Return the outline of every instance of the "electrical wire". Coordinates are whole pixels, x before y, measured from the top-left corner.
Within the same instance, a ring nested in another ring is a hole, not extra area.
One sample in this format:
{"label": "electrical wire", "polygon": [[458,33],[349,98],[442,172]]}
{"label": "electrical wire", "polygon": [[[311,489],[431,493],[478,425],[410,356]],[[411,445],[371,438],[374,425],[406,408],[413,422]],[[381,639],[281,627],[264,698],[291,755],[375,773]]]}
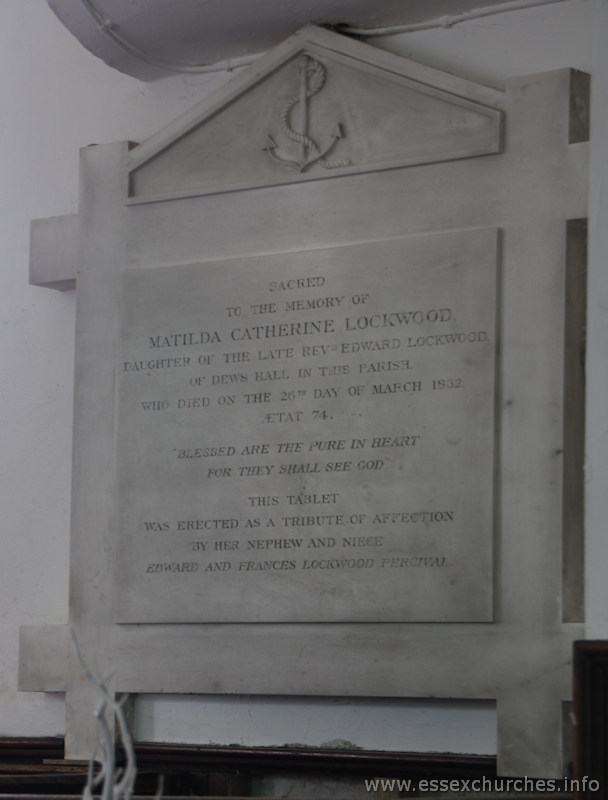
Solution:
{"label": "electrical wire", "polygon": [[[221,71],[228,71],[251,64],[259,58],[263,53],[220,61],[210,64],[182,63],[171,62],[148,54],[140,50],[117,33],[114,21],[106,17],[94,4],[91,0],[80,0],[81,4],[88,12],[100,30],[128,54],[145,63],[168,71],[197,74]],[[343,34],[361,37],[386,36],[401,33],[410,33],[439,28],[449,28],[466,21],[512,11],[563,2],[568,0],[512,0],[500,4],[476,9],[458,14],[418,23],[370,28],[359,28],[343,24],[332,26],[335,30]]]}
{"label": "electrical wire", "polygon": [[512,11],[563,2],[568,0],[511,0],[513,1],[476,9],[450,16],[445,16],[424,22],[373,28],[361,28],[345,25],[338,25],[334,28],[340,33],[362,37],[386,36],[401,33],[409,33],[439,28],[450,28],[457,24],[471,20]]}

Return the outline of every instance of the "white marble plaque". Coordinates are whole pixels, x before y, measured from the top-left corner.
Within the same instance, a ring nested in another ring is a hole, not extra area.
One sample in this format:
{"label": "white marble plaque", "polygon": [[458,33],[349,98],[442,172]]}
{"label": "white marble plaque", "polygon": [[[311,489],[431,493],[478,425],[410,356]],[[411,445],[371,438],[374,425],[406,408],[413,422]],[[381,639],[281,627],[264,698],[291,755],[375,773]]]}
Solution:
{"label": "white marble plaque", "polygon": [[[497,699],[498,773],[557,778],[562,772],[563,701],[571,697],[571,643],[586,636],[582,616],[581,353],[584,315],[584,232],[572,238],[587,213],[586,77],[568,70],[509,79],[502,91],[438,71],[325,30],[306,28],[264,56],[186,114],[134,148],[123,142],[82,149],[79,214],[33,229],[33,280],[62,288],[76,275],[52,269],[68,259],[78,271],[69,618],[86,661],[111,674],[115,692]],[[66,627],[33,625],[21,629],[20,687],[30,691],[66,691],[66,752],[72,758],[89,759],[97,740],[92,713],[98,699],[72,657]],[[283,123],[297,128],[306,122],[310,142],[299,149]],[[315,146],[332,149],[330,164],[317,160]]]}
{"label": "white marble plaque", "polygon": [[119,505],[115,616],[118,622],[361,621],[486,621],[492,619],[492,582],[497,230],[483,229],[151,270],[129,270],[124,277],[121,353],[116,366],[119,390]]}

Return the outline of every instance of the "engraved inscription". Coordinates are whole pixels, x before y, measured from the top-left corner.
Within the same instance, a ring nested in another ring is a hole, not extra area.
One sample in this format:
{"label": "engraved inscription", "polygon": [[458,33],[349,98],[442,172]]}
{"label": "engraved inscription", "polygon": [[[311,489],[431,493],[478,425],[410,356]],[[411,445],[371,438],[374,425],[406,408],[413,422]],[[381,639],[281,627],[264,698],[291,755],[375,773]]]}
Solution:
{"label": "engraved inscription", "polygon": [[491,619],[496,312],[497,231],[481,230],[172,268],[125,274],[122,346],[116,369],[119,385],[119,543],[116,564],[116,619],[123,622],[258,621],[482,621]]}

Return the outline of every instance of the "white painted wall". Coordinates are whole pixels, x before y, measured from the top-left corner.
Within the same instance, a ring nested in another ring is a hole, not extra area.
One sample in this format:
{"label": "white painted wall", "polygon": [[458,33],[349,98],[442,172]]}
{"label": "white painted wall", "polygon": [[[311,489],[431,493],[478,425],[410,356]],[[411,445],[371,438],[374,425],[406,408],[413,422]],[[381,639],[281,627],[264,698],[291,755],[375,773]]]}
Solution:
{"label": "white painted wall", "polygon": [[18,628],[21,623],[66,623],[67,605],[75,292],[59,292],[28,286],[29,220],[76,212],[78,199],[78,150],[91,143],[130,139],[141,140],[196,103],[206,93],[228,79],[229,75],[188,76],[144,84],[119,74],[86,52],[58,21],[43,0],[1,0],[0,7],[0,503],[2,549],[0,563],[0,735],[57,735],[65,729],[62,698],[17,693]]}
{"label": "white painted wall", "polygon": [[[112,71],[81,48],[53,16],[43,0],[2,0],[0,7],[0,363],[0,494],[2,553],[0,572],[0,736],[38,736],[64,733],[63,697],[17,692],[18,630],[21,624],[65,623],[67,615],[72,373],[75,295],[28,286],[28,231],[30,219],[72,213],[77,209],[78,148],[94,142],[143,139],[227,80],[230,75],[178,76],[147,85]],[[498,87],[505,77],[571,66],[593,73],[594,90],[590,221],[587,515],[588,608],[591,637],[608,637],[608,537],[605,532],[608,509],[608,276],[605,254],[608,249],[608,80],[608,0],[569,0],[549,6],[484,18],[447,29],[375,39],[372,44]],[[365,748],[495,753],[495,719],[492,704],[369,700],[356,701],[291,698],[184,698],[147,696],[137,701],[136,734],[146,739],[267,745],[297,742],[312,746],[343,739]]]}

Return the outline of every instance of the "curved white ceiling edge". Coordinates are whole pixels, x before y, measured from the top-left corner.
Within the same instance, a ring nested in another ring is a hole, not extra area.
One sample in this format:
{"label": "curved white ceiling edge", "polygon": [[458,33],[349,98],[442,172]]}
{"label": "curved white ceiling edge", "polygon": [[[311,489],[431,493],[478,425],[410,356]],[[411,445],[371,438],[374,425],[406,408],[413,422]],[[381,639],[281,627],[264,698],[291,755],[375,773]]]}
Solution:
{"label": "curved white ceiling edge", "polygon": [[111,38],[96,22],[85,6],[78,0],[47,0],[48,5],[53,12],[74,37],[90,52],[109,66],[119,71],[145,81],[155,80],[166,76],[169,72],[151,65],[139,58],[133,56]]}
{"label": "curved white ceiling edge", "polygon": [[342,24],[369,28],[401,24],[414,24],[483,7],[501,4],[505,0],[256,0],[131,0],[127,3],[123,0],[47,0],[48,5],[60,20],[85,48],[115,69],[142,80],[154,80],[176,72],[189,71],[188,66],[215,65],[219,68],[239,65],[274,46],[306,24]]}

